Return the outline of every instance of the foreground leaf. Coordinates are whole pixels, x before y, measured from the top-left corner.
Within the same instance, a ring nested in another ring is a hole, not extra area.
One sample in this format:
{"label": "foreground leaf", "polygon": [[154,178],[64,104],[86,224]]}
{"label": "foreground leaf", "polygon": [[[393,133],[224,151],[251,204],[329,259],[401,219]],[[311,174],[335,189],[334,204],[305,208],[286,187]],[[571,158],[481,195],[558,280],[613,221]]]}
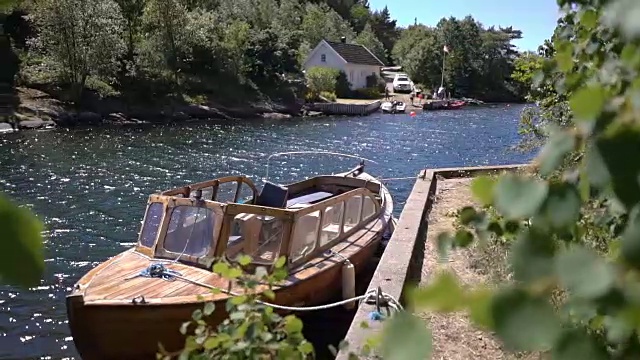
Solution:
{"label": "foreground leaf", "polygon": [[588,298],[596,298],[605,294],[614,286],[615,280],[615,270],[593,251],[575,245],[573,248],[560,254],[556,259],[556,268],[561,284],[568,289],[573,296]]}
{"label": "foreground leaf", "polygon": [[575,92],[569,101],[569,104],[573,113],[575,120],[582,121],[594,121],[598,115],[599,116],[605,105],[605,93],[604,88],[600,85],[590,85],[592,86],[582,88]]}
{"label": "foreground leaf", "polygon": [[531,282],[552,276],[554,271],[554,265],[553,258],[555,251],[555,246],[547,234],[538,232],[534,229],[527,229],[520,233],[518,237],[511,247],[509,258],[514,277],[517,281]]}
{"label": "foreground leaf", "polygon": [[529,178],[509,174],[501,177],[495,187],[495,207],[503,214],[505,218],[515,220],[517,219],[528,218],[534,215],[544,202],[548,192],[548,188],[546,183]]}
{"label": "foreground leaf", "polygon": [[488,176],[479,176],[472,180],[470,187],[472,193],[476,199],[480,201],[484,205],[488,205],[492,204],[493,200],[495,183],[496,183],[495,179]]}
{"label": "foreground leaf", "polygon": [[560,334],[561,329],[559,320],[550,304],[544,300],[532,297],[523,290],[515,289],[505,289],[493,298],[491,311],[496,334],[502,339],[506,347],[513,351],[544,351],[550,349]]}
{"label": "foreground leaf", "polygon": [[563,162],[565,158],[574,148],[576,143],[575,138],[569,132],[563,131],[559,131],[551,136],[541,151],[538,157],[538,160],[540,164],[539,171],[541,175],[546,176],[550,174],[558,168]]}
{"label": "foreground leaf", "polygon": [[4,195],[0,193],[0,282],[27,287],[39,286],[44,269],[44,253],[42,235],[43,225],[29,210],[16,206]]}
{"label": "foreground leaf", "polygon": [[579,220],[580,214],[581,200],[580,195],[576,187],[570,184],[563,183],[559,184],[552,184],[549,188],[548,196],[543,206],[543,213],[547,224],[553,229],[567,229],[573,226]]}
{"label": "foreground leaf", "polygon": [[429,310],[448,312],[458,310],[464,306],[465,302],[465,295],[456,278],[452,273],[444,272],[438,275],[430,284],[423,288],[418,289],[414,291],[411,297],[413,304],[416,308],[425,308]]}
{"label": "foreground leaf", "polygon": [[640,270],[640,206],[635,206],[629,216],[629,221],[626,228],[623,233],[620,245],[620,251],[624,260],[630,265]]}
{"label": "foreground leaf", "polygon": [[629,209],[635,204],[640,202],[640,183],[637,178],[640,174],[640,163],[635,156],[640,153],[640,126],[629,124],[618,126],[597,141],[597,148],[602,158],[603,162],[611,176],[614,194]]}
{"label": "foreground leaf", "polygon": [[384,327],[382,335],[382,346],[381,344],[382,355],[385,360],[429,359],[432,349],[432,337],[424,322],[407,312],[401,311],[388,320]]}
{"label": "foreground leaf", "polygon": [[609,357],[603,349],[595,345],[595,340],[590,338],[587,334],[579,330],[570,329],[564,332],[556,343],[552,351],[551,357],[555,360],[573,360],[577,359],[584,360],[602,360],[609,359]]}

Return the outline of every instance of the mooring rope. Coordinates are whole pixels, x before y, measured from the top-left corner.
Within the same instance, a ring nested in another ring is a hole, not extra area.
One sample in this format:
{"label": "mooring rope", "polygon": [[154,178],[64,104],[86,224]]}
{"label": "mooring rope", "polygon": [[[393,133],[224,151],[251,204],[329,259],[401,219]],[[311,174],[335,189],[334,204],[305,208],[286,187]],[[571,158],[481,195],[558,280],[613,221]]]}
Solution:
{"label": "mooring rope", "polygon": [[[299,312],[306,311],[314,311],[328,309],[344,305],[356,301],[360,301],[364,300],[366,304],[376,304],[376,311],[381,314],[380,307],[387,307],[394,311],[400,311],[404,309],[400,303],[392,296],[386,293],[382,292],[380,287],[377,288],[369,290],[365,294],[351,298],[328,304],[316,306],[302,307],[287,306],[275,304],[260,300],[256,300],[259,304],[286,311],[295,311]],[[134,277],[141,276],[159,278],[169,281],[173,281],[178,279],[212,290],[218,290],[233,296],[240,296],[242,295],[229,290],[220,288],[198,281],[184,277],[179,272],[166,268],[163,263],[153,263],[148,268],[133,276]]]}
{"label": "mooring rope", "polygon": [[411,177],[404,177],[386,178],[377,178],[375,179],[381,182],[384,181],[406,180],[415,180],[419,178],[417,176],[413,176]]}
{"label": "mooring rope", "polygon": [[377,164],[377,162],[360,156],[341,153],[336,152],[322,151],[294,151],[290,152],[275,153],[268,156],[266,162],[266,171],[264,181],[268,181],[269,177],[269,167],[271,158],[276,156],[289,155],[308,154],[329,155],[333,155],[362,160],[365,160],[372,163]]}

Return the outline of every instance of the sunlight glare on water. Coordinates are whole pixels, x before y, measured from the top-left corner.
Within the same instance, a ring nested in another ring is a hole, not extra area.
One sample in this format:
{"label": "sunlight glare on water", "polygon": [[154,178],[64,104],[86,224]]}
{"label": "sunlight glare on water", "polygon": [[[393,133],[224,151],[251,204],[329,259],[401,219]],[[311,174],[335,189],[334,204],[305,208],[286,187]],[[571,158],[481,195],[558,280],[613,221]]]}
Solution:
{"label": "sunlight glare on water", "polygon": [[[0,137],[0,190],[35,211],[46,224],[46,273],[40,286],[29,290],[0,286],[0,359],[56,359],[77,357],[67,324],[64,298],[76,281],[94,266],[133,245],[136,239],[148,195],[156,191],[229,174],[248,174],[260,188],[265,172],[266,156],[278,152],[301,151],[327,151],[353,154],[374,160],[379,164],[368,164],[366,170],[373,175],[384,178],[414,176],[423,168],[508,164],[526,162],[533,156],[509,149],[518,143],[517,124],[522,106],[499,106],[445,112],[429,112],[415,116],[378,114],[359,118],[322,118],[195,123],[175,125],[21,132]],[[342,171],[357,165],[357,160],[321,155],[274,157],[270,162],[270,180],[283,183],[316,175]],[[388,186],[393,195],[398,216],[413,185],[412,181],[390,181]]]}

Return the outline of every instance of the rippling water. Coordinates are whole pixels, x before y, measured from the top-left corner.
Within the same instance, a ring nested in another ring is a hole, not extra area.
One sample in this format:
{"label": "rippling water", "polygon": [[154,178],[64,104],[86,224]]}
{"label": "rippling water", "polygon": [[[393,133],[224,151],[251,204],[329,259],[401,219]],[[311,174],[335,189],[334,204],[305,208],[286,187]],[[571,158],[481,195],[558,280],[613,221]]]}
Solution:
{"label": "rippling water", "polygon": [[[148,195],[158,190],[228,174],[247,174],[259,185],[265,173],[266,156],[278,152],[318,150],[355,154],[378,162],[367,166],[367,171],[383,178],[413,176],[423,168],[508,164],[528,161],[532,155],[509,150],[518,142],[517,122],[522,106],[513,105],[445,112],[428,112],[412,118],[407,115],[375,115],[357,118],[326,118],[195,123],[171,126],[119,127],[94,129],[21,132],[0,137],[0,190],[33,209],[46,223],[47,270],[40,286],[29,291],[0,286],[0,359],[45,359],[78,358],[67,325],[64,299],[74,282],[92,267],[134,244]],[[357,164],[357,160],[315,155],[276,157],[270,163],[269,177],[280,182],[287,182],[318,174],[343,171]],[[390,181],[388,186],[394,196],[396,206],[395,213],[399,214],[413,185],[411,181]]]}

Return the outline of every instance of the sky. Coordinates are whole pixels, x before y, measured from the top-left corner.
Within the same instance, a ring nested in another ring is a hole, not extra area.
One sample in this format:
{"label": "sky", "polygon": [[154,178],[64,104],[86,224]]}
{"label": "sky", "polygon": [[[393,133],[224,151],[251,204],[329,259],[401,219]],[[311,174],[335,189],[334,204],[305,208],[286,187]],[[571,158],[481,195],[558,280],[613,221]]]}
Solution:
{"label": "sky", "polygon": [[378,10],[383,9],[386,4],[392,17],[397,20],[397,26],[407,26],[413,24],[417,16],[417,22],[434,27],[441,18],[453,16],[457,18],[463,18],[470,15],[485,26],[512,26],[516,29],[521,30],[524,38],[513,42],[520,50],[534,50],[553,34],[559,14],[557,0],[443,0],[439,1],[429,0],[369,0],[370,8]]}

